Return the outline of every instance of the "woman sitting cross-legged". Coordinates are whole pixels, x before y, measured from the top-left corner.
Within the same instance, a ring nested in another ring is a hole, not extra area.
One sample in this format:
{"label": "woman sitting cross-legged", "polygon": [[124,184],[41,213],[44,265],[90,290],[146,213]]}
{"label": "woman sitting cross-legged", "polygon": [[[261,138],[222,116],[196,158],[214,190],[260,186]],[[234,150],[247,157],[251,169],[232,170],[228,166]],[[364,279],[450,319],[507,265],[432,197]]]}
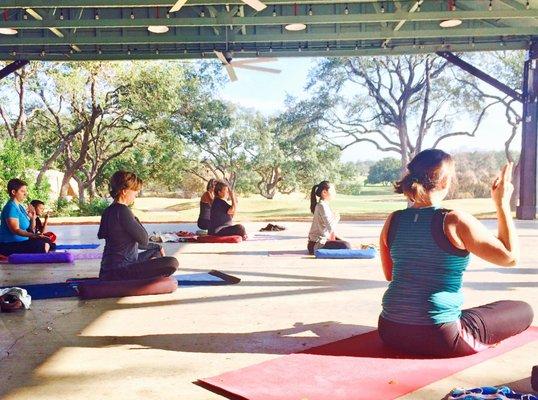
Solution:
{"label": "woman sitting cross-legged", "polygon": [[[339,214],[332,211],[329,204],[330,200],[336,196],[336,191],[334,185],[327,181],[323,181],[312,188],[311,193],[310,211],[314,214],[312,224],[309,233],[308,250],[309,254],[313,255],[317,249],[351,249],[349,242],[337,238],[335,231],[340,218]],[[318,196],[321,199],[317,201]]]}
{"label": "woman sitting cross-legged", "polygon": [[509,202],[513,189],[511,182],[512,164],[507,164],[493,183],[491,191],[497,212],[498,236],[493,235],[475,218],[467,213],[439,208],[439,204],[447,195],[455,173],[454,163],[450,155],[440,150],[431,149],[420,152],[407,166],[408,172],[395,186],[397,193],[403,193],[414,206],[393,213],[387,218],[380,237],[380,251],[383,270],[386,278],[390,283],[382,301],[383,308],[379,320],[379,334],[386,344],[403,352],[442,357],[451,357],[473,354],[527,329],[533,320],[533,311],[529,304],[522,301],[505,300],[463,310],[462,276],[468,265],[470,252],[494,264],[507,267],[514,266],[519,256],[519,244],[511,214]]}
{"label": "woman sitting cross-legged", "polygon": [[[247,237],[245,226],[238,224],[232,226],[232,221],[237,209],[237,199],[234,193],[225,182],[219,181],[215,185],[214,191],[215,195],[211,208],[210,223],[208,232],[210,235],[223,236],[242,236],[245,240]],[[231,205],[225,200],[229,197],[231,200]]]}
{"label": "woman sitting cross-legged", "polygon": [[208,230],[210,224],[211,208],[214,198],[214,190],[217,180],[215,179],[209,179],[206,190],[202,196],[200,202],[200,212],[199,217],[197,223],[198,228],[202,230]]}
{"label": "woman sitting cross-legged", "polygon": [[22,204],[27,197],[27,183],[19,179],[12,179],[8,181],[7,189],[10,199],[5,205],[2,210],[0,220],[0,254],[7,256],[17,253],[47,253],[50,249],[49,239],[41,234],[28,231],[31,226],[35,224],[36,214],[34,207],[30,205],[27,210]]}
{"label": "woman sitting cross-legged", "polygon": [[[106,280],[120,280],[145,279],[169,276],[175,273],[178,268],[177,258],[164,256],[164,251],[160,245],[149,243],[148,233],[131,211],[128,206],[132,204],[142,186],[142,182],[133,172],[117,171],[112,176],[110,182],[110,193],[114,201],[103,213],[98,233],[98,239],[105,239],[105,244],[99,277]],[[145,250],[139,254],[139,249]]]}

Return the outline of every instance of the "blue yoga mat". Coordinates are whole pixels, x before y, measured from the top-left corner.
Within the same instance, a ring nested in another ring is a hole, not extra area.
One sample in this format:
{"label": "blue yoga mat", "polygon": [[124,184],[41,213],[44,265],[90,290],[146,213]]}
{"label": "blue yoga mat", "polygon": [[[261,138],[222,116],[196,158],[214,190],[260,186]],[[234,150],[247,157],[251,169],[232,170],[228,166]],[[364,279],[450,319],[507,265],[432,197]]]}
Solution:
{"label": "blue yoga mat", "polygon": [[[31,296],[33,300],[70,297],[78,297],[77,286],[77,280],[71,282],[67,282],[46,284],[18,285],[12,285],[14,286],[26,289]],[[222,272],[213,270],[207,273],[199,273],[178,275],[174,276],[177,279],[179,286],[197,286],[220,285],[229,285],[239,283],[240,279]],[[86,278],[80,280],[94,279],[98,278]]]}
{"label": "blue yoga mat", "polygon": [[371,247],[367,249],[343,249],[333,250],[323,249],[319,249],[315,251],[315,257],[321,259],[371,259],[376,257],[377,251]]}
{"label": "blue yoga mat", "polygon": [[96,249],[101,245],[99,244],[61,244],[56,246],[57,251],[58,250],[68,250],[87,249]]}

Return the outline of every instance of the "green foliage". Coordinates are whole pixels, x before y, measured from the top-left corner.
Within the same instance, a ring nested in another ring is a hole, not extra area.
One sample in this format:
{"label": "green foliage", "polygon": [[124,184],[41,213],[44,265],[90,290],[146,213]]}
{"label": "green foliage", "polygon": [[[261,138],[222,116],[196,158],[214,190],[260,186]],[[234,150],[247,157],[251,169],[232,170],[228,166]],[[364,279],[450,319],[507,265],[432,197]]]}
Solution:
{"label": "green foliage", "polygon": [[35,181],[35,171],[40,165],[40,160],[19,142],[11,139],[7,139],[0,143],[0,203],[4,204],[9,198],[6,190],[8,181],[13,178],[18,178],[23,180],[28,183],[28,199],[39,199],[46,202],[48,200],[50,187],[47,183],[36,188]]}
{"label": "green foliage", "polygon": [[387,185],[394,182],[400,178],[401,168],[401,164],[399,160],[394,158],[387,157],[380,160],[373,164],[370,168],[367,179],[367,184],[383,184]]}
{"label": "green foliage", "polygon": [[79,215],[84,216],[88,216],[101,215],[104,211],[109,205],[108,201],[104,199],[100,198],[96,198],[82,205],[79,210]]}

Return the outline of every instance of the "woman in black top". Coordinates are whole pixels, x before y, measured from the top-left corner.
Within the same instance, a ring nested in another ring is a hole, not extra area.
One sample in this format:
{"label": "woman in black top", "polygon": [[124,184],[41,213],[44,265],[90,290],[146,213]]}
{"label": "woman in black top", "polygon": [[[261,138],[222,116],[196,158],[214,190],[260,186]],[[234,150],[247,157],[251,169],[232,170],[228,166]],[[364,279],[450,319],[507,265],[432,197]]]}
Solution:
{"label": "woman in black top", "polygon": [[[231,236],[235,235],[242,236],[245,240],[247,237],[245,227],[239,224],[235,225],[232,225],[232,220],[237,208],[237,200],[235,195],[226,183],[218,181],[214,187],[215,197],[211,209],[210,223],[208,232],[210,235],[223,236]],[[228,196],[231,200],[231,205],[224,201]]]}
{"label": "woman in black top", "polygon": [[[106,241],[99,275],[101,279],[110,280],[147,279],[156,277],[169,276],[175,273],[178,267],[178,260],[173,257],[165,257],[161,245],[149,243],[148,233],[129,208],[142,186],[142,181],[133,173],[118,170],[111,178],[110,185],[110,194],[115,200],[103,213],[97,237]],[[139,253],[139,249],[147,250]]]}
{"label": "woman in black top", "polygon": [[217,180],[215,179],[210,179],[207,185],[206,192],[202,196],[200,202],[200,212],[197,224],[200,229],[205,230],[209,229],[210,222],[211,208],[214,198],[214,190]]}

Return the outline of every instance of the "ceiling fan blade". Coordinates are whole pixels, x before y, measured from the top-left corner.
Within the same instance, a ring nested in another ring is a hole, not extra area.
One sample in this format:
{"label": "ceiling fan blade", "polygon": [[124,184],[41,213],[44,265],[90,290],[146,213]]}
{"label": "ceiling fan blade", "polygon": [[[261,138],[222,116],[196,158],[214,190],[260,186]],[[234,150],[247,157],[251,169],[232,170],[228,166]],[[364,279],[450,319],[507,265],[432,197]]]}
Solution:
{"label": "ceiling fan blade", "polygon": [[188,0],[178,0],[174,5],[169,11],[170,12],[176,12],[180,10],[187,1]]}
{"label": "ceiling fan blade", "polygon": [[257,11],[261,11],[263,10],[268,6],[258,0],[241,0],[245,3],[256,10]]}
{"label": "ceiling fan blade", "polygon": [[261,58],[246,59],[234,60],[233,63],[235,65],[242,65],[255,64],[262,63],[275,62],[279,60],[276,58],[265,58],[259,57]]}
{"label": "ceiling fan blade", "polygon": [[229,63],[222,52],[221,52],[214,50],[214,52],[219,60],[225,65],[229,65]]}
{"label": "ceiling fan blade", "polygon": [[233,82],[237,81],[238,79],[233,67],[229,64],[226,64],[225,67],[229,76],[230,80]]}
{"label": "ceiling fan blade", "polygon": [[270,68],[257,66],[243,65],[236,65],[234,64],[235,67],[254,71],[271,73],[278,74],[282,72],[281,70],[277,69]]}

